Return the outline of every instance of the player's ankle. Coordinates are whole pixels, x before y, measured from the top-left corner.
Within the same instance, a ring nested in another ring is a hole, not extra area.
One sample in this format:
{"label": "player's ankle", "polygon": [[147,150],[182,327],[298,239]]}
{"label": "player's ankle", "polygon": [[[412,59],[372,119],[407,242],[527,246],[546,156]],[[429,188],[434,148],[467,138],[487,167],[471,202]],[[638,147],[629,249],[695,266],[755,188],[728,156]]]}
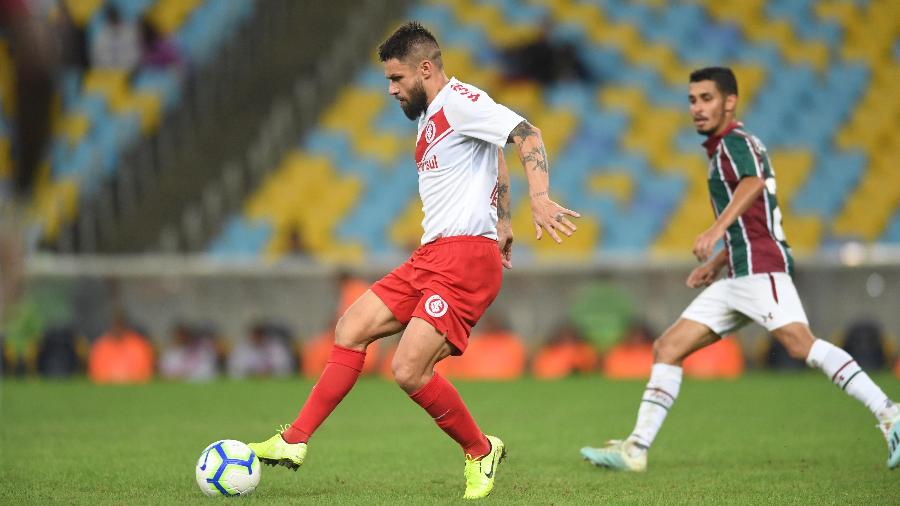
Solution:
{"label": "player's ankle", "polygon": [[640,442],[633,438],[630,437],[625,440],[624,448],[629,457],[634,458],[638,458],[647,453],[648,447]]}
{"label": "player's ankle", "polygon": [[885,406],[876,412],[876,416],[879,422],[879,423],[883,423],[893,421],[900,416],[900,405],[897,404],[887,399]]}
{"label": "player's ankle", "polygon": [[465,453],[470,460],[479,460],[490,453],[492,448],[490,443],[486,436],[482,434],[481,440],[477,443],[469,446],[464,449]]}
{"label": "player's ankle", "polygon": [[310,437],[302,431],[292,426],[288,426],[281,435],[282,439],[289,444],[306,443]]}

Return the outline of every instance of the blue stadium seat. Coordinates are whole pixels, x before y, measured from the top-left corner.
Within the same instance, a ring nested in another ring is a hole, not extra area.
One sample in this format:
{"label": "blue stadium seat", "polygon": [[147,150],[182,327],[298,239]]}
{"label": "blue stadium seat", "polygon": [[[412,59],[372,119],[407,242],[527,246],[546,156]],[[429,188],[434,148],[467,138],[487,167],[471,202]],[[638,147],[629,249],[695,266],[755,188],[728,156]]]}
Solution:
{"label": "blue stadium seat", "polygon": [[258,220],[248,220],[238,215],[230,219],[224,227],[223,231],[211,245],[209,251],[214,257],[258,257],[271,238],[274,231],[271,224]]}

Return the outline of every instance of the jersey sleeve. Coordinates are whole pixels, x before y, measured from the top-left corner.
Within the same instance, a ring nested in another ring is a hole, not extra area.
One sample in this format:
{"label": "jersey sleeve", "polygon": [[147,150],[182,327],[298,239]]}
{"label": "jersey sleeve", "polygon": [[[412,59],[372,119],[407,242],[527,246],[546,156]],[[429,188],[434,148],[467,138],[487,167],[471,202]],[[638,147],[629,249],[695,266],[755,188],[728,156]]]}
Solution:
{"label": "jersey sleeve", "polygon": [[723,140],[728,155],[739,178],[750,177],[756,177],[765,178],[760,155],[750,139],[741,135],[732,134],[726,136]]}
{"label": "jersey sleeve", "polygon": [[508,108],[495,102],[487,93],[462,83],[458,83],[450,88],[450,95],[445,106],[445,114],[450,125],[453,129],[463,135],[485,141],[500,147],[505,145],[511,131],[525,119]]}

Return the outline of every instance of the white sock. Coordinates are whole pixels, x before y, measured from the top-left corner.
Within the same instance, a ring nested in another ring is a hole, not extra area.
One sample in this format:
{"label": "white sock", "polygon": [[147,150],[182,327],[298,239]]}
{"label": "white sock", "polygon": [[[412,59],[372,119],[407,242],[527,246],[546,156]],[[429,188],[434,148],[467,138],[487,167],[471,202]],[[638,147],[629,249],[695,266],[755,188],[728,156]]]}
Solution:
{"label": "white sock", "polygon": [[649,448],[658,433],[669,410],[674,403],[679,392],[683,372],[681,367],[658,363],[653,365],[650,379],[644,392],[638,413],[637,421],[633,432],[627,439],[632,445],[645,450]]}
{"label": "white sock", "polygon": [[879,422],[885,422],[896,416],[898,408],[892,403],[886,395],[859,366],[853,358],[846,352],[830,343],[817,338],[813,344],[806,361],[809,366],[819,368],[830,378],[833,383],[854,398],[861,402],[878,418]]}

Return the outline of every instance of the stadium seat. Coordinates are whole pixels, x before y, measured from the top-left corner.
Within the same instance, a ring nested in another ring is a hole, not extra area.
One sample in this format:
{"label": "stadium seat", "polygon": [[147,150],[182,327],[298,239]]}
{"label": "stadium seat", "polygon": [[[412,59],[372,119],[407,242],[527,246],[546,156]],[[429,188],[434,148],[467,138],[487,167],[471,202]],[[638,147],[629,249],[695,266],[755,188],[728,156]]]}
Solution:
{"label": "stadium seat", "polygon": [[[891,59],[899,46],[888,35],[893,28],[885,2],[853,3],[804,0],[692,2],[594,2],[578,0],[519,1],[437,0],[416,5],[409,12],[433,28],[441,41],[445,65],[451,73],[490,92],[494,98],[524,115],[542,130],[551,160],[554,194],[590,218],[577,236],[592,237],[593,244],[572,244],[578,258],[590,258],[595,251],[650,248],[658,254],[688,254],[695,237],[712,221],[705,172],[706,160],[685,108],[685,83],[689,72],[706,62],[724,62],[735,70],[741,90],[740,118],[768,145],[778,179],[778,196],[790,242],[801,253],[813,251],[831,238],[852,233],[872,240],[890,236],[897,211],[892,191],[874,195],[876,181],[895,182],[876,158],[880,147],[900,145],[893,128],[900,100],[892,90],[899,77]],[[387,104],[384,77],[375,61],[345,89],[301,146],[311,154],[326,156],[339,174],[356,176],[364,183],[356,203],[336,226],[339,241],[358,243],[371,253],[396,253],[411,247],[420,237],[421,205],[415,193],[415,178],[408,177],[410,142],[415,126]],[[501,78],[498,54],[506,47],[533,37],[547,15],[554,21],[550,38],[574,43],[586,66],[603,81],[600,86],[564,82],[547,88]],[[531,229],[521,200],[525,183],[515,152],[508,152],[517,228]],[[534,245],[519,233],[524,256],[540,261],[549,254],[544,242]],[[861,223],[862,202],[878,207],[869,223]],[[389,188],[403,198],[389,200],[379,188]],[[859,25],[872,23],[872,35],[863,38]],[[363,112],[356,122],[345,121],[349,110]],[[816,122],[809,122],[809,111],[816,111]]]}

